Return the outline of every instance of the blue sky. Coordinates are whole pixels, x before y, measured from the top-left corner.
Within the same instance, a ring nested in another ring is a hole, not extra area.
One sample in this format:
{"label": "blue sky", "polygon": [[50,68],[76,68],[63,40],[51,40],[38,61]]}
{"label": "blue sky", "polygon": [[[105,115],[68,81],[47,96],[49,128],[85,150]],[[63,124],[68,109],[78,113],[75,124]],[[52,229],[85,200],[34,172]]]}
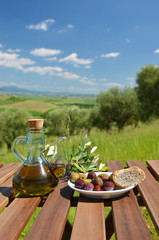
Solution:
{"label": "blue sky", "polygon": [[143,66],[149,64],[159,65],[159,13],[158,15],[159,4],[159,0],[79,0],[16,0],[12,1],[6,0],[1,2],[0,11],[0,87],[5,86],[13,86],[40,91],[63,92],[91,94],[97,94],[110,88],[117,86],[122,88],[127,86],[134,87],[135,85],[136,73],[140,71]]}

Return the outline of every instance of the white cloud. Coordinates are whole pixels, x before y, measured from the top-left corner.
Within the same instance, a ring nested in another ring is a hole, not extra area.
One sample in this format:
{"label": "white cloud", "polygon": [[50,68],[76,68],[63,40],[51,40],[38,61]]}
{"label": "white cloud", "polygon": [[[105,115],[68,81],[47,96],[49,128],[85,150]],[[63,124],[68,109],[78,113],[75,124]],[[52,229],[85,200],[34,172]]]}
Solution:
{"label": "white cloud", "polygon": [[[29,90],[30,86],[29,84],[28,86],[28,84],[24,82],[25,83],[20,83],[20,84],[12,82],[10,83],[0,81],[0,85],[3,86],[16,86],[20,88],[28,88]],[[31,85],[32,90],[34,88],[39,88],[40,86],[36,84],[37,85]]]}
{"label": "white cloud", "polygon": [[98,92],[97,88],[85,88],[87,87],[83,88],[74,86],[71,86],[67,88],[65,87],[57,87],[57,91],[58,90],[62,92],[66,92],[69,91],[67,92],[78,93],[86,93],[87,94],[88,93],[93,94],[98,93]]}
{"label": "white cloud", "polygon": [[21,68],[21,69],[24,73],[28,73],[31,72],[36,73],[41,75],[45,75],[48,74],[52,76],[56,76],[65,78],[66,79],[79,79],[80,77],[79,75],[72,73],[64,71],[62,68],[58,67],[49,67],[51,66],[43,67],[37,66],[34,66],[26,68]]}
{"label": "white cloud", "polygon": [[76,56],[78,56],[77,53],[73,53],[68,56],[59,60],[59,62],[63,62],[70,63],[77,67],[79,65],[88,65],[92,63],[94,61],[91,59],[82,59],[81,57],[81,59]]}
{"label": "white cloud", "polygon": [[82,81],[81,79],[81,82],[85,83],[83,84],[92,85],[98,85],[98,84],[90,80],[86,81]]}
{"label": "white cloud", "polygon": [[12,86],[16,84],[14,83],[9,83],[1,81],[0,82],[0,86]]}
{"label": "white cloud", "polygon": [[122,84],[109,82],[109,83],[102,84],[105,86],[112,87],[123,87],[123,85]]}
{"label": "white cloud", "polygon": [[91,67],[91,65],[87,65],[83,68],[90,69]]}
{"label": "white cloud", "polygon": [[70,24],[67,25],[67,26],[57,31],[60,33],[66,32],[69,31],[69,30],[74,28],[74,25]]}
{"label": "white cloud", "polygon": [[130,39],[127,38],[125,41],[127,42],[125,43],[129,43],[127,44],[131,43]]}
{"label": "white cloud", "polygon": [[15,49],[8,49],[7,52],[11,53],[15,52],[19,53],[17,52],[21,52],[21,49],[17,49],[19,48]]}
{"label": "white cloud", "polygon": [[102,82],[107,82],[109,80],[106,78],[102,78],[98,80]]}
{"label": "white cloud", "polygon": [[78,79],[81,77],[78,75],[73,73],[67,72],[60,72],[62,73],[58,73],[57,76],[62,77],[66,79]]}
{"label": "white cloud", "polygon": [[[35,62],[28,58],[23,58],[19,56],[19,55],[15,53],[11,53],[5,52],[0,51],[0,66],[11,67],[15,68],[25,73],[36,73],[41,75],[45,75],[48,74],[52,76],[55,76],[62,77],[65,79],[80,79],[80,76],[74,73],[69,72],[65,71],[60,67],[44,66],[46,67],[37,66],[23,67],[26,65],[31,65],[35,64]],[[46,51],[45,54],[41,52],[45,57],[45,55],[49,55],[51,53]],[[55,51],[59,51],[57,50],[53,50],[52,54],[55,54]],[[44,50],[48,50],[50,49],[46,49]]]}
{"label": "white cloud", "polygon": [[89,80],[87,77],[83,77],[80,81],[82,83],[88,85],[93,85],[94,86],[99,85],[96,81],[95,83],[96,79],[94,79],[94,78]]}
{"label": "white cloud", "polygon": [[47,31],[52,24],[56,22],[55,21],[54,19],[48,19],[44,20],[44,21],[39,23],[35,25],[34,24],[28,25],[25,27],[28,29],[40,30]]}
{"label": "white cloud", "polygon": [[47,61],[51,62],[57,60],[57,57],[54,57],[45,59]]}
{"label": "white cloud", "polygon": [[101,57],[104,58],[117,57],[120,55],[120,52],[113,52],[106,54],[102,54]]}
{"label": "white cloud", "polygon": [[70,27],[70,29],[74,28],[74,25],[70,24],[68,24],[67,26],[68,30]]}
{"label": "white cloud", "polygon": [[0,52],[0,65],[2,66],[9,67],[13,67],[19,69],[21,69],[23,65],[31,65],[35,63],[35,62],[28,58],[20,58],[18,54],[12,53],[13,54],[9,53],[5,53],[1,51]]}
{"label": "white cloud", "polygon": [[125,80],[131,81],[135,81],[135,78],[133,77],[129,77]]}
{"label": "white cloud", "polygon": [[79,82],[83,83],[84,85],[97,86],[101,86],[102,88],[106,86],[107,87],[123,87],[123,85],[119,83],[117,83],[107,82],[109,81],[105,78],[99,79],[97,83],[97,79],[95,78],[88,79],[87,77],[82,77],[84,78],[81,78]]}
{"label": "white cloud", "polygon": [[157,49],[153,52],[159,54],[159,49]]}
{"label": "white cloud", "polygon": [[50,74],[54,75],[56,73],[54,72],[59,72],[63,71],[62,68],[56,67],[49,67],[51,66],[43,67],[37,66],[33,66],[28,68],[23,68],[22,71],[26,73],[31,72],[37,73],[41,75],[44,75],[49,73]]}
{"label": "white cloud", "polygon": [[0,42],[0,48],[4,47],[3,46]]}
{"label": "white cloud", "polygon": [[41,48],[37,48],[35,49],[30,52],[32,55],[39,56],[49,56],[56,55],[61,53],[61,50],[51,49]]}

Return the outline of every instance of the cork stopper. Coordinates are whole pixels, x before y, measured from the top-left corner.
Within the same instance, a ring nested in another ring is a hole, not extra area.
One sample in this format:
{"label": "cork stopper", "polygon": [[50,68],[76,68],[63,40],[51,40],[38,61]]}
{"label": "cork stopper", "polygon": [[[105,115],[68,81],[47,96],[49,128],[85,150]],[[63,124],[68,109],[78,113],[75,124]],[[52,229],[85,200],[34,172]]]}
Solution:
{"label": "cork stopper", "polygon": [[39,129],[43,128],[44,119],[29,119],[28,122],[29,128]]}

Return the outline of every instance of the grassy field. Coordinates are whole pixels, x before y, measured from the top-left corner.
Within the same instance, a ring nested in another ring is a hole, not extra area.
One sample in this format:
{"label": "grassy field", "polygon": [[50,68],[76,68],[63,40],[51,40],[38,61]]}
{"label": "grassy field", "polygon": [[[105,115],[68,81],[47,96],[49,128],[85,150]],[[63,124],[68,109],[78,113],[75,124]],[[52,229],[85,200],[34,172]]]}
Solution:
{"label": "grassy field", "polygon": [[22,96],[24,97],[17,96],[19,97],[13,96],[0,96],[0,112],[4,111],[4,110],[8,109],[12,111],[16,111],[18,109],[22,109],[22,108],[29,111],[33,116],[39,116],[44,114],[49,111],[59,108],[63,107],[74,106],[72,105],[78,106],[81,108],[91,108],[95,103],[95,98],[87,97],[82,98],[78,97],[56,97],[50,98],[52,97],[36,96]]}
{"label": "grassy field", "polygon": [[[126,166],[126,160],[142,160],[146,165],[146,160],[159,159],[159,119],[148,124],[139,124],[139,126],[135,128],[131,126],[126,128],[121,132],[114,131],[110,133],[106,133],[105,131],[101,131],[97,129],[92,129],[89,136],[88,135],[87,141],[91,141],[93,145],[98,147],[96,151],[100,156],[103,162],[110,161],[122,161],[123,165]],[[81,106],[87,105],[91,106],[96,103],[94,99],[56,99],[56,102],[52,99],[45,98],[42,100],[41,98],[37,99],[22,99],[18,102],[24,103],[28,101],[32,101],[48,103],[56,106],[60,106],[76,104],[81,104]],[[1,149],[1,157],[0,161],[4,164],[11,162],[18,162],[18,159],[14,155],[12,151],[8,151],[5,145]],[[77,145],[81,141],[82,141],[86,133],[82,133],[77,136],[73,136],[66,140],[64,144],[64,148],[70,153],[73,145]],[[158,239],[158,235],[157,235],[148,213],[146,209],[142,207],[142,211],[150,230],[152,238],[154,240]],[[30,220],[19,239],[24,239],[30,227],[34,221],[40,210],[40,208],[38,208],[33,215]],[[73,223],[76,208],[72,208],[69,214],[68,218],[71,223]],[[56,136],[48,137],[46,135],[46,144],[54,144]],[[6,103],[4,105],[0,104],[1,108],[7,105],[6,101],[9,101],[6,99],[0,99]],[[105,215],[109,214],[106,210]],[[40,109],[41,114],[43,109]],[[115,239],[114,235],[112,239]],[[24,150],[25,154],[27,152]]]}

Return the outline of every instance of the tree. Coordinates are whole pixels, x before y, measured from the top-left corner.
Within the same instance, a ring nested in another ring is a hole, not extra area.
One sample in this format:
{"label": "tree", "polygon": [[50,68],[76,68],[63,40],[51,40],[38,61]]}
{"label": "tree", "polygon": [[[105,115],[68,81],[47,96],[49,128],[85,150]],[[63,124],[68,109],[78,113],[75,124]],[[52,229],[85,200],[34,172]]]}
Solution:
{"label": "tree", "polygon": [[137,97],[135,92],[133,89],[127,88],[121,90],[118,88],[113,88],[109,90],[110,91],[100,93],[97,97],[98,110],[98,112],[96,108],[95,123],[98,119],[98,123],[97,125],[99,128],[108,130],[111,129],[112,125],[115,124],[118,128],[120,130],[126,125],[134,123],[137,124],[138,119],[137,102]]}
{"label": "tree", "polygon": [[83,130],[87,130],[89,134],[91,128],[91,124],[89,123],[90,111],[91,110],[85,109],[80,109],[79,107],[75,106],[73,107],[68,109],[69,123],[69,134],[72,135],[77,134],[81,131]]}
{"label": "tree", "polygon": [[60,108],[62,109],[57,109],[52,111],[48,113],[48,115],[46,119],[46,125],[48,130],[48,134],[51,135],[55,135],[59,136],[68,135],[68,126],[69,120],[67,112],[67,108]]}
{"label": "tree", "polygon": [[140,115],[142,120],[145,121],[153,117],[158,117],[159,115],[159,67],[154,65],[147,65],[142,68],[140,72],[137,73],[137,77],[136,82],[138,86],[137,85],[136,90],[138,98],[140,104],[139,109]]}
{"label": "tree", "polygon": [[2,142],[6,143],[8,149],[11,150],[12,143],[15,138],[20,135],[26,135],[26,134],[27,120],[32,117],[31,116],[27,111],[23,110],[19,110],[14,113],[12,113],[7,110],[8,111],[1,112],[0,115],[0,127],[1,125],[0,131],[0,135],[1,137],[0,142]]}
{"label": "tree", "polygon": [[89,113],[90,111],[86,109],[80,109],[79,107],[75,106],[74,106],[70,108],[65,108],[57,109],[53,111],[49,112],[48,116],[47,117],[46,123],[48,130],[48,134],[51,134],[59,136],[66,135],[68,136],[71,135],[77,134],[84,129],[90,131],[91,125],[90,123],[89,125]]}

